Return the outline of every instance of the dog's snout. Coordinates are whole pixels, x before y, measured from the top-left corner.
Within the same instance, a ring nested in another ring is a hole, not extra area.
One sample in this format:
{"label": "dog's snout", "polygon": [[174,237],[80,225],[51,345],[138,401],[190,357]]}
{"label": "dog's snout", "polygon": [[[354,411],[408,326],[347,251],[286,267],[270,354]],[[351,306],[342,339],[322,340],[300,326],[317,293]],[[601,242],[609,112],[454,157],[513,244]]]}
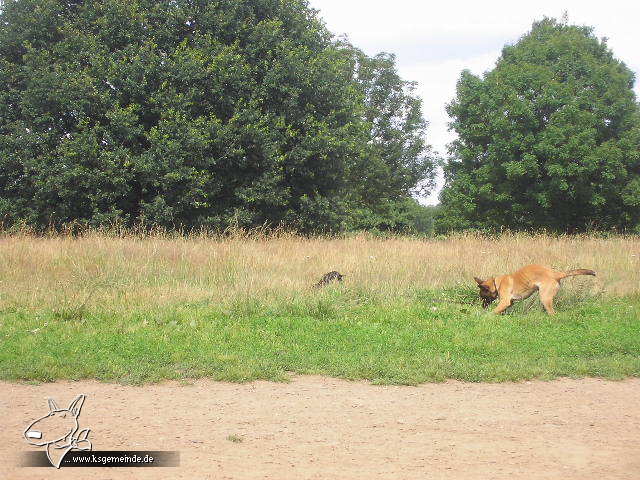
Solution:
{"label": "dog's snout", "polygon": [[29,430],[31,431],[27,431],[26,434],[27,438],[40,439],[42,438],[42,432],[35,430]]}

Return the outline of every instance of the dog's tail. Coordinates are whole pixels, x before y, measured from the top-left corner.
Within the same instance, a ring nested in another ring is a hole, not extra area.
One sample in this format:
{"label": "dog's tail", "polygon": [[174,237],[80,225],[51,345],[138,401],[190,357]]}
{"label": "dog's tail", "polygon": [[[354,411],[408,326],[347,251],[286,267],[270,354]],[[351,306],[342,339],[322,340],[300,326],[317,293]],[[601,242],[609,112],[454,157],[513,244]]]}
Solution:
{"label": "dog's tail", "polygon": [[572,270],[565,272],[560,272],[560,275],[558,279],[559,280],[567,277],[581,275],[587,275],[596,276],[596,272],[592,270],[586,269],[574,269],[576,270]]}

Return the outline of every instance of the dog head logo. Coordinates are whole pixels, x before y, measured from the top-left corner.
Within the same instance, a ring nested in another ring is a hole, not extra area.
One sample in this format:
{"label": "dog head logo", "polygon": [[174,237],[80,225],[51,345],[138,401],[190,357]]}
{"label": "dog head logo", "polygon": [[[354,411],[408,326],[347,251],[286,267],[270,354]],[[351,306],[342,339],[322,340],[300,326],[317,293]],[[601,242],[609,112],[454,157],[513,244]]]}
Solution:
{"label": "dog head logo", "polygon": [[86,396],[82,394],[76,397],[66,409],[60,409],[52,398],[48,400],[49,412],[42,417],[32,422],[24,431],[24,437],[29,443],[35,446],[45,446],[48,459],[54,467],[59,468],[66,453],[71,450],[91,450],[92,446],[88,438],[90,429],[79,430],[78,418]]}

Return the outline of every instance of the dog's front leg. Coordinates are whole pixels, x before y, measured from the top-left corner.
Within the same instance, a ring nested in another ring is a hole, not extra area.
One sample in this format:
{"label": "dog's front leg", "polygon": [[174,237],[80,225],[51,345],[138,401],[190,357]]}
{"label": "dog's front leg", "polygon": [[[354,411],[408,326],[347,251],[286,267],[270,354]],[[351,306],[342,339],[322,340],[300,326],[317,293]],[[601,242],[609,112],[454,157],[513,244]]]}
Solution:
{"label": "dog's front leg", "polygon": [[513,304],[513,300],[509,297],[500,297],[499,303],[498,305],[493,311],[494,314],[501,314],[508,308]]}
{"label": "dog's front leg", "polygon": [[513,304],[513,279],[509,276],[504,276],[497,287],[499,300],[498,306],[493,310],[493,314],[501,314],[508,308]]}

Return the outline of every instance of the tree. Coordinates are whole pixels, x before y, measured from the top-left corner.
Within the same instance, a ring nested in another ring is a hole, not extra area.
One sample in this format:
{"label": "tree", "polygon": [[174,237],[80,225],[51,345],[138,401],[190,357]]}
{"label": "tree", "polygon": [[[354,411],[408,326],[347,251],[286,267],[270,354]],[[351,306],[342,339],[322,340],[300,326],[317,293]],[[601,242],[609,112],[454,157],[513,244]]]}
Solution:
{"label": "tree", "polygon": [[[363,196],[368,180],[353,174],[365,161],[371,137],[363,95],[354,76],[354,61],[334,40],[304,0],[106,0],[98,2],[67,0],[8,0],[0,16],[0,218],[6,223],[21,221],[40,227],[78,221],[92,226],[117,221],[130,225],[140,222],[174,228],[245,226],[285,223],[302,231],[347,229],[352,210],[373,201]],[[396,185],[401,166],[389,178],[394,193],[414,185]],[[403,161],[417,149],[409,144],[399,155]]]}
{"label": "tree", "polygon": [[457,85],[457,96],[447,107],[457,138],[450,146],[450,157],[445,169],[445,186],[441,195],[442,208],[439,223],[440,229],[473,228],[549,229],[555,231],[583,231],[589,229],[640,229],[640,114],[633,91],[634,75],[623,63],[614,57],[605,40],[594,38],[591,28],[569,25],[546,18],[533,24],[533,28],[514,45],[505,47],[494,69],[480,78],[467,71],[462,73]]}
{"label": "tree", "polygon": [[350,170],[349,184],[353,186],[351,197],[355,206],[351,213],[351,223],[355,229],[402,230],[408,228],[406,220],[415,209],[413,195],[427,194],[433,187],[435,168],[435,156],[426,140],[427,123],[422,114],[422,101],[415,93],[416,84],[402,79],[398,74],[394,54],[382,53],[370,57],[344,39],[338,44],[352,61],[357,89],[364,102],[363,117],[367,130],[367,143],[363,145],[363,152]]}

